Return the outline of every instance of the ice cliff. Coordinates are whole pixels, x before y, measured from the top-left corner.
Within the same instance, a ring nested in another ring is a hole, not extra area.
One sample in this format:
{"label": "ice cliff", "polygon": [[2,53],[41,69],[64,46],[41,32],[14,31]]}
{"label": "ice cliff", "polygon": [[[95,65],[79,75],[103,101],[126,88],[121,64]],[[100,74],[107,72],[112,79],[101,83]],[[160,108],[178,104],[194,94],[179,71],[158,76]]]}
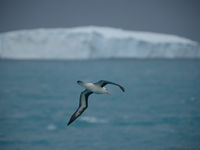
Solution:
{"label": "ice cliff", "polygon": [[180,37],[173,35],[159,34],[155,33],[132,31],[127,31],[120,29],[111,28],[107,27],[100,27],[88,26],[90,27],[85,27],[49,29],[40,29],[26,30],[14,31],[0,34],[0,58],[17,59],[84,59],[107,58],[200,58],[200,46],[198,43],[185,38]]}

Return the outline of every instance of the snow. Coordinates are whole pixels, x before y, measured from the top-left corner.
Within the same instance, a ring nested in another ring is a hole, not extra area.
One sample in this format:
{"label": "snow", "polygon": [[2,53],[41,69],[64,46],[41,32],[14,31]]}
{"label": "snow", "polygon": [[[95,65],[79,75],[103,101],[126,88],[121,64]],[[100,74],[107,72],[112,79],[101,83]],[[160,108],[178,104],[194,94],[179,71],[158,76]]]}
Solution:
{"label": "snow", "polygon": [[108,27],[101,27],[89,26],[87,27],[66,28],[44,29],[22,30],[18,31],[14,31],[0,34],[0,58],[17,59],[84,59],[107,58],[200,58],[200,47],[199,43],[193,41],[188,39],[173,35],[162,34],[146,32],[130,31],[126,31],[121,29],[117,29]]}

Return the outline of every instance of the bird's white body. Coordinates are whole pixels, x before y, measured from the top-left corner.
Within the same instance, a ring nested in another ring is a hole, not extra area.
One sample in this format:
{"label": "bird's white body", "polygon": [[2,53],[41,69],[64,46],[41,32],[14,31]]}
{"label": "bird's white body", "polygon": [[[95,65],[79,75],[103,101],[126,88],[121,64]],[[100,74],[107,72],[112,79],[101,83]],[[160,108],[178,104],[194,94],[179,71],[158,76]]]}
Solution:
{"label": "bird's white body", "polygon": [[102,87],[98,85],[91,83],[83,82],[79,82],[78,84],[93,92],[97,94],[105,94],[105,93],[110,95],[110,92],[104,87]]}

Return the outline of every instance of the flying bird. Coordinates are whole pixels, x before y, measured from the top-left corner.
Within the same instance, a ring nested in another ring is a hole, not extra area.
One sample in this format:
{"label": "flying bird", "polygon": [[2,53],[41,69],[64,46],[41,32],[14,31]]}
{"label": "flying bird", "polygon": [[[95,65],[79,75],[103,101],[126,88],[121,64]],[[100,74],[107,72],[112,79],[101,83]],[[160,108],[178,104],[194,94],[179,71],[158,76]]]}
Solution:
{"label": "flying bird", "polygon": [[95,83],[89,83],[81,81],[77,81],[77,83],[85,88],[87,88],[83,91],[82,91],[80,95],[79,106],[77,110],[75,112],[71,117],[67,125],[69,125],[74,121],[85,111],[88,106],[88,98],[92,93],[101,94],[106,94],[111,95],[110,93],[104,86],[108,84],[112,84],[118,86],[123,92],[125,91],[124,87],[123,87],[120,85],[113,82],[102,80],[99,81]]}

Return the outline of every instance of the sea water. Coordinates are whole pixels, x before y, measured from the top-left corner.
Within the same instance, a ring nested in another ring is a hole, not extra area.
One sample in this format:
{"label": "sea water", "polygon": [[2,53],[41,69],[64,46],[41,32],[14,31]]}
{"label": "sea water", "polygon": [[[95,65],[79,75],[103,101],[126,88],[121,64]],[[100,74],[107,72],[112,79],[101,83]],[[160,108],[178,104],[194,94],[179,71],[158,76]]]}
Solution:
{"label": "sea water", "polygon": [[[68,61],[22,61],[0,60],[0,150],[75,150],[79,149],[84,150],[179,150],[200,150],[200,60],[130,60],[102,60]],[[80,92],[85,90],[75,82],[78,80],[89,82],[95,82],[102,79],[112,81],[120,84],[124,86],[126,90],[124,93],[118,87],[110,85],[105,86],[111,92],[111,96],[107,95],[93,94],[89,97],[89,106],[85,112],[74,122],[70,126],[66,126],[71,116],[78,107]]]}

